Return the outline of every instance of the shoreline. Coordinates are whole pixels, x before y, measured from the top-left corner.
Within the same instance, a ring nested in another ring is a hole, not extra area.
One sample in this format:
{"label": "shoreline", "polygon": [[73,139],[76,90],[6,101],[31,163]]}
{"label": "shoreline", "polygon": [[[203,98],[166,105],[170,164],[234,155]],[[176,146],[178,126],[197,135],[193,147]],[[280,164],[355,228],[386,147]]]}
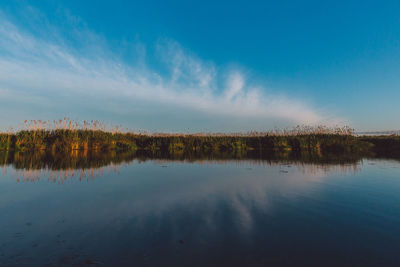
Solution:
{"label": "shoreline", "polygon": [[269,133],[231,134],[156,134],[118,133],[99,130],[70,130],[58,129],[56,130],[38,130],[20,131],[16,133],[0,133],[0,151],[37,151],[41,150],[54,152],[83,151],[143,151],[177,153],[197,153],[226,152],[240,154],[245,154],[253,151],[267,153],[284,152],[291,153],[307,153],[315,155],[334,154],[365,154],[372,153],[394,155],[400,155],[400,136],[358,136],[351,134],[323,133],[285,134],[278,135]]}

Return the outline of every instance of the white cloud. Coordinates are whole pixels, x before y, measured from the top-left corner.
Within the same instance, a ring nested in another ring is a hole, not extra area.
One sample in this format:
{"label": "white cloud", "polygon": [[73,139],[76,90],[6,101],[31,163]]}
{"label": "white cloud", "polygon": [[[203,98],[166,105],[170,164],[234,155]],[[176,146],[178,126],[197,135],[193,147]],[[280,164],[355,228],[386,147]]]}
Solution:
{"label": "white cloud", "polygon": [[227,102],[228,101],[230,101],[236,96],[240,93],[241,93],[244,86],[244,81],[242,75],[241,75],[238,73],[231,75],[230,79],[229,80],[229,84],[227,89],[225,92]]}
{"label": "white cloud", "polygon": [[[89,43],[87,47],[96,47],[95,53],[87,53],[66,45],[57,38],[40,38],[24,30],[2,17],[0,21],[0,91],[3,96],[0,101],[6,101],[6,91],[8,101],[14,102],[16,109],[20,103],[26,105],[30,98],[34,106],[37,100],[50,102],[55,110],[55,106],[66,108],[70,107],[69,113],[76,117],[85,115],[81,113],[82,108],[88,109],[93,108],[102,109],[102,114],[122,114],[136,116],[132,107],[145,103],[146,107],[142,107],[141,113],[149,120],[156,120],[174,109],[185,112],[179,124],[189,125],[192,117],[201,118],[205,128],[208,122],[218,117],[221,121],[229,119],[228,127],[242,124],[255,129],[259,128],[261,122],[266,128],[268,120],[282,121],[288,124],[329,124],[338,121],[321,115],[301,101],[282,96],[266,94],[261,86],[255,88],[248,85],[244,74],[234,70],[223,82],[217,67],[212,62],[205,62],[185,50],[176,42],[164,39],[157,46],[156,53],[167,70],[163,72],[142,64],[128,64],[111,56],[112,52],[100,45],[93,44],[86,40],[81,43]],[[10,95],[23,96],[10,100]],[[50,107],[48,111],[51,115],[54,111]],[[245,124],[250,120],[254,125]],[[35,112],[33,106],[30,116]]]}

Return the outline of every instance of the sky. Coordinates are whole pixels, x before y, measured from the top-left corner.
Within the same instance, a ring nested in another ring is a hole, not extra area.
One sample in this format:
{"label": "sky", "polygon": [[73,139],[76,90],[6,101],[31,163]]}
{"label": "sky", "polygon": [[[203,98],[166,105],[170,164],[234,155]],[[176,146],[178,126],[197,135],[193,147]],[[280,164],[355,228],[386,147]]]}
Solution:
{"label": "sky", "polygon": [[73,120],[99,120],[107,124],[120,125],[133,130],[180,132],[215,132],[256,131],[290,127],[297,125],[347,125],[360,131],[400,129],[400,1],[394,1],[190,1],[101,1],[57,1],[0,1],[0,128],[17,127],[25,120],[52,120],[68,117]]}

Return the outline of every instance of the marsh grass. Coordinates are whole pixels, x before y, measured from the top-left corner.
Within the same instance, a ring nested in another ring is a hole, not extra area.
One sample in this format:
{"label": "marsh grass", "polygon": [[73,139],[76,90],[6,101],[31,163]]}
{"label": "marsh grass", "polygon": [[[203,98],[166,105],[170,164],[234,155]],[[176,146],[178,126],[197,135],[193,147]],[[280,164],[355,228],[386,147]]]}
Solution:
{"label": "marsh grass", "polygon": [[304,126],[298,126],[294,128],[261,132],[252,131],[245,133],[156,133],[141,132],[137,133],[125,130],[120,126],[109,126],[98,121],[84,121],[80,123],[65,118],[54,122],[39,120],[25,121],[21,130],[0,133],[0,150],[9,151],[34,151],[38,150],[49,151],[73,151],[77,150],[88,151],[148,151],[173,154],[192,154],[217,152],[222,153],[233,153],[238,156],[248,154],[251,150],[263,153],[279,152],[284,153],[310,153],[318,155],[325,153],[359,153],[367,149],[371,144],[358,138],[354,134],[354,130],[348,127]]}

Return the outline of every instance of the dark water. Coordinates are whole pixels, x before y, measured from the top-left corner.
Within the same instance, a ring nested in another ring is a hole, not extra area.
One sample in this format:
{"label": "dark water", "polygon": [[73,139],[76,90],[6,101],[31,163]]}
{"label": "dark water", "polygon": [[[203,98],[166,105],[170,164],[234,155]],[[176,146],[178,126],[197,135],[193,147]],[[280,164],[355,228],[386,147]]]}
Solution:
{"label": "dark water", "polygon": [[400,162],[392,160],[365,159],[357,162],[329,164],[295,161],[231,160],[202,160],[180,161],[131,159],[115,162],[95,160],[96,164],[72,163],[65,165],[61,159],[40,167],[31,159],[20,158],[14,162],[8,162],[2,166],[0,177],[0,262],[2,266],[83,266],[87,265],[118,266],[291,266],[400,266]]}

